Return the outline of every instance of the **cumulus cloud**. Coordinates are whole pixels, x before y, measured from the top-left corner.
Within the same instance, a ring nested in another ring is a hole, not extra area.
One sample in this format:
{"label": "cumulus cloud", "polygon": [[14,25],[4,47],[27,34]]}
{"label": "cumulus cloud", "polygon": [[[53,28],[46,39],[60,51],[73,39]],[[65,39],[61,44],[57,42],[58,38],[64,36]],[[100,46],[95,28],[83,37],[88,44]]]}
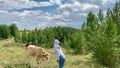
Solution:
{"label": "cumulus cloud", "polygon": [[72,1],[72,2],[68,4],[60,5],[57,10],[58,10],[58,14],[61,15],[62,15],[61,21],[64,21],[62,22],[67,23],[67,26],[71,26],[75,27],[76,24],[76,28],[80,28],[80,27],[85,20],[86,17],[88,12],[91,11],[95,11],[99,9],[99,6],[95,4],[91,4],[87,2],[85,3],[81,3],[80,1],[76,0]]}
{"label": "cumulus cloud", "polygon": [[70,4],[66,4],[59,6],[58,11],[60,13],[64,15],[68,15],[72,13],[78,13],[81,15],[83,15],[79,13],[82,13],[83,12],[85,16],[85,13],[84,12],[96,9],[99,9],[99,6],[94,4],[87,3],[83,3],[76,1],[74,1]]}
{"label": "cumulus cloud", "polygon": [[48,1],[41,2],[37,2],[33,0],[4,0],[0,1],[0,9],[4,10],[8,10],[21,9],[28,8],[41,7],[45,7],[55,5],[61,5],[61,3],[62,5],[61,0],[51,0],[47,2]]}
{"label": "cumulus cloud", "polygon": [[[0,0],[0,19],[1,21],[5,21],[13,23],[13,22],[16,23],[20,30],[21,29],[33,29],[37,27],[37,28],[41,28],[42,29],[47,27],[60,26],[68,26],[78,28],[80,28],[82,24],[85,20],[89,11],[92,11],[97,14],[97,13],[100,8],[104,10],[103,11],[104,15],[105,15],[107,9],[112,7],[115,2],[119,0],[70,0],[70,2],[66,3],[63,4],[62,1],[67,1],[65,0],[53,0],[38,2],[34,0]],[[52,14],[49,12],[45,12],[41,10],[29,10],[25,9],[26,8],[32,8],[34,9],[34,7],[43,7],[52,6],[56,6],[56,5],[58,6],[56,10],[57,13],[55,15],[54,13]],[[24,9],[22,12],[15,11],[15,9]],[[10,11],[11,10],[13,11]]]}
{"label": "cumulus cloud", "polygon": [[37,28],[41,28],[42,29],[46,27],[55,26],[59,26],[57,25],[61,26],[64,26],[65,24],[66,23],[59,21],[61,20],[56,20],[59,19],[63,16],[57,15],[52,15],[48,13],[45,13],[41,11],[30,11],[26,10],[22,12],[18,12],[14,11],[15,12],[9,12],[5,10],[0,10],[0,15],[1,13],[0,18],[0,19],[4,21],[4,20],[9,21],[12,23],[14,23],[14,22],[18,25],[19,29],[25,29],[23,28],[28,29],[33,29],[37,27]]}
{"label": "cumulus cloud", "polygon": [[40,5],[36,2],[27,0],[5,0],[0,2],[0,6],[1,8],[0,9],[4,10],[8,10],[19,9],[25,8],[36,7]]}
{"label": "cumulus cloud", "polygon": [[60,5],[62,4],[61,1],[62,0],[48,0],[51,2],[49,3]]}

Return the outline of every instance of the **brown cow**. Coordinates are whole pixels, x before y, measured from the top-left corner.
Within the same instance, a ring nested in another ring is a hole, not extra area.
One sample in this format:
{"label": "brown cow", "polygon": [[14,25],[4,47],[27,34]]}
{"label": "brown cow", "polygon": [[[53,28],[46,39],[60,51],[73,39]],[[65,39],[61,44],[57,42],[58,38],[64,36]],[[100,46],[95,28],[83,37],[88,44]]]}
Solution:
{"label": "brown cow", "polygon": [[47,53],[43,48],[36,46],[31,43],[27,43],[29,44],[26,44],[28,54],[27,57],[28,59],[30,55],[31,56],[36,57],[36,60],[39,65],[39,68],[40,68],[40,66],[41,60],[46,59],[47,61],[48,62],[49,62],[50,54],[51,53]]}

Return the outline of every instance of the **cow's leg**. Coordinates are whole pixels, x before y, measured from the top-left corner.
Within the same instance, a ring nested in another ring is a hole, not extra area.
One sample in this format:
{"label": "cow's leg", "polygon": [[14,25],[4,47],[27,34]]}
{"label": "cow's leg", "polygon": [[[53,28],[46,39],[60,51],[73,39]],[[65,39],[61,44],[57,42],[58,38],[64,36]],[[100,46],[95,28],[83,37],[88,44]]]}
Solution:
{"label": "cow's leg", "polygon": [[49,63],[50,61],[50,55],[49,52],[47,57],[46,55],[46,59],[47,61],[45,62]]}
{"label": "cow's leg", "polygon": [[26,56],[24,61],[26,62],[24,63],[29,63],[30,61],[30,57],[28,53],[27,56]]}
{"label": "cow's leg", "polygon": [[27,54],[26,59],[29,64],[30,62],[30,56],[31,55]]}
{"label": "cow's leg", "polygon": [[46,58],[46,63],[49,63],[50,62],[49,58]]}
{"label": "cow's leg", "polygon": [[41,59],[37,58],[36,59],[38,66],[38,68],[41,68],[40,64],[41,64],[40,60]]}

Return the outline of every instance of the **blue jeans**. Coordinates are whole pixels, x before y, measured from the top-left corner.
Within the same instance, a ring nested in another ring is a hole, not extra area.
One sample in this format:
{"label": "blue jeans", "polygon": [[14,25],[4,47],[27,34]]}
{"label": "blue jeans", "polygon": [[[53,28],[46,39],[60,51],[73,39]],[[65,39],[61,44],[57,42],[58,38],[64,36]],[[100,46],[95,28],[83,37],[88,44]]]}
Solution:
{"label": "blue jeans", "polygon": [[64,63],[66,58],[65,57],[65,56],[60,55],[59,60],[60,58],[59,63],[59,68],[64,68]]}

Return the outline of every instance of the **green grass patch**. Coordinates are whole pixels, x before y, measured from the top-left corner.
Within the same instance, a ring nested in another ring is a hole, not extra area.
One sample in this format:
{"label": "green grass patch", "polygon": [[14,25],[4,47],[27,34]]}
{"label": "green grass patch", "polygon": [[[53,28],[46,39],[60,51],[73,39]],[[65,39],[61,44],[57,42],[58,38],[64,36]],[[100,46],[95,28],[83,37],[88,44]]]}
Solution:
{"label": "green grass patch", "polygon": [[[38,66],[36,62],[36,59],[33,57],[30,58],[30,62],[28,63],[25,61],[27,60],[26,57],[26,48],[23,46],[26,44],[16,43],[12,40],[11,39],[9,40],[1,40],[0,43],[0,68],[37,68]],[[63,67],[68,68],[104,68],[104,67],[100,65],[93,61],[91,57],[92,57],[92,54],[82,55],[77,55],[69,54],[68,52],[68,48],[67,50],[63,48],[62,47],[64,54],[65,52],[66,57],[65,66]],[[42,66],[42,68],[56,68],[58,67],[58,63],[56,62],[57,58],[55,54],[51,54],[50,58],[50,62],[49,64],[43,61],[41,64]],[[53,52],[53,49],[51,49],[43,48],[48,52]]]}

